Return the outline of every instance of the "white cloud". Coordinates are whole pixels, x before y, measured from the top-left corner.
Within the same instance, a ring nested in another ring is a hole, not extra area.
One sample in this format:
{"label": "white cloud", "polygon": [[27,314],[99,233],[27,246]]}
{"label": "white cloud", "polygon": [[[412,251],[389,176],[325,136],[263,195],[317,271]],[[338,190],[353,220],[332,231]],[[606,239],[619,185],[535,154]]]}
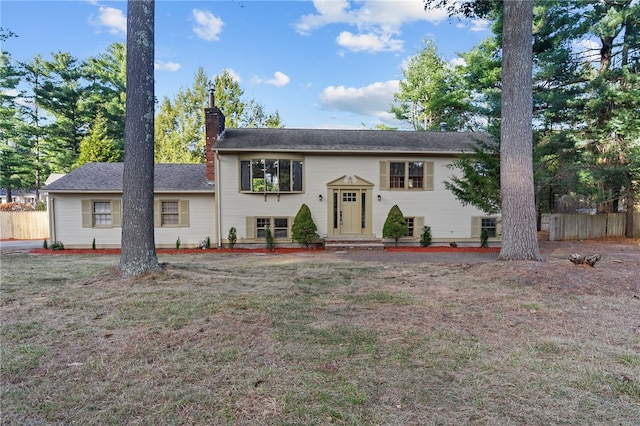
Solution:
{"label": "white cloud", "polygon": [[281,87],[287,85],[290,81],[290,77],[283,73],[277,70],[274,74],[274,78],[265,81],[266,84],[273,85],[277,87]]}
{"label": "white cloud", "polygon": [[317,13],[302,16],[293,26],[298,33],[305,35],[315,30],[331,24],[345,24],[356,27],[356,32],[343,31],[336,39],[337,43],[346,49],[354,51],[366,51],[372,53],[383,51],[396,51],[402,49],[403,42],[397,38],[403,25],[414,21],[426,21],[437,23],[447,19],[447,13],[443,10],[436,10],[424,11],[422,2],[411,0],[381,1],[377,0],[364,0],[352,3],[346,0],[314,0],[314,5]]}
{"label": "white cloud", "polygon": [[122,10],[110,7],[101,7],[99,9],[99,15],[95,20],[92,16],[89,21],[91,25],[101,27],[106,27],[111,34],[122,35],[126,34],[127,23],[126,16]]}
{"label": "white cloud", "polygon": [[471,31],[476,32],[484,31],[488,29],[491,22],[485,19],[473,19],[471,22],[472,26],[471,27]]}
{"label": "white cloud", "polygon": [[201,38],[208,41],[213,41],[218,40],[224,24],[222,20],[211,13],[203,10],[193,9],[192,13],[196,24],[193,28],[193,31]]}
{"label": "white cloud", "polygon": [[377,82],[361,88],[340,86],[330,86],[324,89],[320,96],[319,101],[323,109],[328,110],[338,110],[366,116],[370,116],[385,120],[389,120],[392,116],[389,112],[393,103],[393,94],[399,91],[400,84],[399,80],[391,80],[384,82]]}
{"label": "white cloud", "polygon": [[464,66],[466,65],[466,61],[462,58],[461,57],[457,57],[449,61],[450,65],[454,67],[457,66]]}
{"label": "white cloud", "polygon": [[384,34],[380,35],[371,33],[367,34],[354,34],[350,32],[344,31],[336,39],[338,45],[352,51],[365,51],[373,53],[384,51],[398,51],[402,50],[403,44],[403,40],[394,39],[390,38],[390,34]]}
{"label": "white cloud", "polygon": [[254,83],[259,84],[263,84],[272,85],[277,87],[281,87],[287,85],[290,81],[290,77],[279,71],[275,71],[273,78],[269,79],[262,79],[258,77],[254,78]]}
{"label": "white cloud", "polygon": [[168,71],[173,72],[177,71],[181,68],[180,64],[169,61],[166,62],[162,61],[158,61],[154,63],[154,69],[158,71]]}
{"label": "white cloud", "polygon": [[227,68],[226,68],[222,71],[226,71],[229,75],[233,81],[240,83],[242,81],[241,77],[235,70]]}

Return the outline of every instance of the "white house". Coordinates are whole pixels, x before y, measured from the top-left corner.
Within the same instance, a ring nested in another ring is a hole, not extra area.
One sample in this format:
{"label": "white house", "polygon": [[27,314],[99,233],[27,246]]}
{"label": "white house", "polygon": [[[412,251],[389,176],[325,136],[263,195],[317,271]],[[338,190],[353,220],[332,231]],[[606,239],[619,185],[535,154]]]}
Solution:
{"label": "white house", "polygon": [[[205,109],[206,145],[206,164],[155,164],[155,240],[158,248],[174,248],[178,237],[182,247],[196,247],[208,236],[213,246],[225,246],[230,228],[236,228],[238,246],[264,246],[266,229],[270,227],[277,245],[292,245],[291,228],[295,216],[303,203],[309,207],[321,237],[328,241],[339,240],[381,242],[383,224],[391,207],[397,203],[409,223],[409,231],[402,244],[418,244],[423,226],[431,227],[433,244],[479,244],[481,228],[487,228],[493,242],[499,241],[498,218],[487,216],[473,206],[463,206],[442,184],[456,172],[447,166],[462,152],[470,152],[478,141],[490,142],[491,137],[485,133],[302,129],[224,129],[224,115],[210,100],[210,107]],[[51,238],[70,248],[90,247],[94,239],[97,248],[119,247],[121,234],[122,163],[90,163],[79,168],[43,188],[49,195]]]}

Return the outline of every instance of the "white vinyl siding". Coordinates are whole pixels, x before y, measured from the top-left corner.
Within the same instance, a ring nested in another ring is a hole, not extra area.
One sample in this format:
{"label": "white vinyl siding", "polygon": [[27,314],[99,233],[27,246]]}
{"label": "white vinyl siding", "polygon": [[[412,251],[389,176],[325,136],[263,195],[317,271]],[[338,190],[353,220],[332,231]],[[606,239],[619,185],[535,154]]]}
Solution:
{"label": "white vinyl siding", "polygon": [[[284,194],[268,193],[258,197],[240,191],[240,160],[248,157],[233,154],[219,155],[220,166],[218,171],[223,180],[216,182],[216,190],[222,201],[220,227],[223,239],[227,237],[230,227],[236,227],[239,244],[264,242],[255,238],[255,224],[246,220],[247,215],[255,217],[288,217],[296,213],[306,203],[318,228],[317,233],[321,236],[332,235],[334,222],[333,194],[327,185],[332,182],[348,184],[349,180],[357,178],[374,183],[366,202],[371,204],[370,234],[380,239],[384,222],[391,207],[396,203],[407,217],[424,218],[424,222],[430,226],[434,243],[470,240],[470,222],[472,216],[483,216],[483,212],[472,206],[463,206],[444,186],[444,181],[457,174],[457,170],[447,167],[455,160],[455,156],[399,156],[399,161],[422,161],[426,163],[426,182],[433,185],[433,190],[388,190],[387,166],[391,159],[377,155],[341,155],[328,153],[305,155],[304,162],[305,183],[303,193]],[[422,230],[420,225],[416,225],[416,234],[420,234]],[[416,236],[415,242],[419,242],[419,235]]]}

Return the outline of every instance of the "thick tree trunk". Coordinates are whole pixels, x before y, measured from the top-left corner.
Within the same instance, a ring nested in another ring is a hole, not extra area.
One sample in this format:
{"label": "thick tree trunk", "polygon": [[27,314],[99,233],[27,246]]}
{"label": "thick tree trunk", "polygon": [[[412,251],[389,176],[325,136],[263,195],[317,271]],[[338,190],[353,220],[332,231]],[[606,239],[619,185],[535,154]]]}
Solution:
{"label": "thick tree trunk", "polygon": [[536,216],[533,175],[532,148],[533,135],[532,122],[533,95],[532,90],[532,27],[533,5],[532,0],[504,1],[502,93],[501,150],[501,187],[503,235],[499,260],[542,260],[539,251],[536,228]]}
{"label": "thick tree trunk", "polygon": [[123,187],[123,198],[122,249],[119,268],[126,275],[138,275],[160,270],[155,247],[153,205],[154,207],[154,0],[128,0],[126,84],[127,90],[125,128],[125,149]]}

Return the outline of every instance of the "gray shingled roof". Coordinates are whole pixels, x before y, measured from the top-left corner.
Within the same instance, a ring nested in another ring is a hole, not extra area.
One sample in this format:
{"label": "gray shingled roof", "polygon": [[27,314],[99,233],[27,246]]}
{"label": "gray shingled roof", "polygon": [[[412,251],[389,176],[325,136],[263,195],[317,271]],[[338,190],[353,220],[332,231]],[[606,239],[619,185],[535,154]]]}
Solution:
{"label": "gray shingled roof", "polygon": [[292,129],[232,128],[225,130],[216,143],[215,147],[222,153],[227,152],[256,151],[322,152],[363,153],[456,153],[472,151],[478,140],[489,143],[493,140],[487,132],[427,132],[405,131],[355,130],[325,129]]}
{"label": "gray shingled roof", "polygon": [[[123,184],[123,163],[88,163],[46,186],[41,190],[49,192],[63,191],[68,192],[82,191],[103,192],[121,192]],[[154,185],[155,192],[192,191],[212,191],[213,185],[206,180],[205,164],[155,164],[154,171],[155,178]]]}
{"label": "gray shingled roof", "polygon": [[[214,146],[222,153],[253,151],[324,153],[328,152],[349,154],[380,153],[390,154],[427,153],[439,154],[469,152],[475,147],[479,140],[491,144],[492,138],[488,133],[478,132],[432,132],[324,129],[296,129],[234,128],[225,130]],[[85,191],[102,192],[122,192],[123,163],[88,163],[43,188],[43,191],[54,192],[58,191],[65,192]],[[213,185],[206,180],[205,164],[155,164],[155,192],[188,191],[212,191]]]}

